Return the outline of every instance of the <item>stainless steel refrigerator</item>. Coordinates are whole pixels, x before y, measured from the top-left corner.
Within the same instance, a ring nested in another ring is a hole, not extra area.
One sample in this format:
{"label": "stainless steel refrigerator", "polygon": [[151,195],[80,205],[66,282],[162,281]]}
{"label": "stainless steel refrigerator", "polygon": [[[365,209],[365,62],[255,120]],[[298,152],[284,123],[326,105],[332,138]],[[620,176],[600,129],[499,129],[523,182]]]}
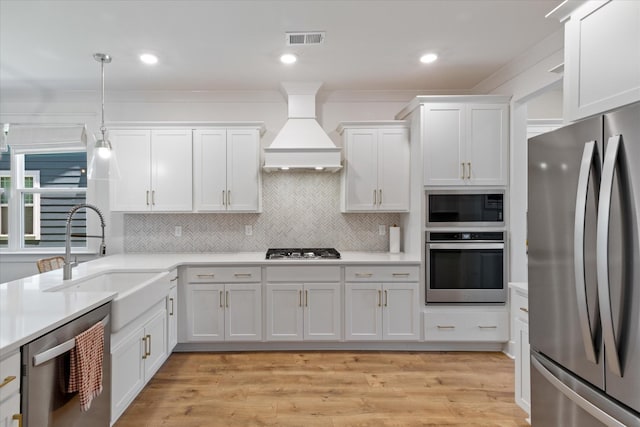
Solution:
{"label": "stainless steel refrigerator", "polygon": [[640,102],[606,114],[575,123],[551,132],[531,138],[528,142],[528,266],[531,361],[531,420],[534,427],[640,426]]}

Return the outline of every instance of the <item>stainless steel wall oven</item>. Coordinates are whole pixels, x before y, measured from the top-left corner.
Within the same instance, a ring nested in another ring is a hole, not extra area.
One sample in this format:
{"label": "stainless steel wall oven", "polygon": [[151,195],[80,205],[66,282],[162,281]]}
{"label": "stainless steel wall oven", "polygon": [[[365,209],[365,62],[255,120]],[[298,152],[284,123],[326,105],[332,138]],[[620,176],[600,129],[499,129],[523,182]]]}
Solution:
{"label": "stainless steel wall oven", "polygon": [[505,231],[427,231],[426,242],[426,303],[504,303],[507,299],[505,249]]}

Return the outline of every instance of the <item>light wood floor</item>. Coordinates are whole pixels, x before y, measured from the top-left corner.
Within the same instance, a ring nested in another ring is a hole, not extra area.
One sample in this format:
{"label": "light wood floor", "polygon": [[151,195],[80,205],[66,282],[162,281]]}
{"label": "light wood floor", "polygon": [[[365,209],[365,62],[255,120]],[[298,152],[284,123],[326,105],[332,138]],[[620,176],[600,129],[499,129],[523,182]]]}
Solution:
{"label": "light wood floor", "polygon": [[261,352],[257,353],[174,353],[119,420],[114,427],[171,426],[181,427],[214,426],[329,426],[529,426],[525,421],[526,414],[514,403],[514,362],[501,353],[429,352]]}

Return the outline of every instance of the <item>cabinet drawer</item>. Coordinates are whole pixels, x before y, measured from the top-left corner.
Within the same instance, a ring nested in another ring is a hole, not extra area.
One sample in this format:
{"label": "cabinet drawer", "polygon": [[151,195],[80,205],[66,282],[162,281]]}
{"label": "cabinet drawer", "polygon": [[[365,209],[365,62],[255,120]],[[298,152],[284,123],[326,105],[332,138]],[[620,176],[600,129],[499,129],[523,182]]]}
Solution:
{"label": "cabinet drawer", "polygon": [[0,401],[4,401],[8,397],[13,394],[18,392],[20,388],[21,375],[20,370],[20,353],[16,352],[10,356],[0,361]]}
{"label": "cabinet drawer", "polygon": [[508,313],[506,310],[498,312],[441,312],[425,313],[424,321],[425,337],[426,341],[442,342],[449,341],[480,342],[506,342],[508,338]]}
{"label": "cabinet drawer", "polygon": [[334,266],[294,266],[290,267],[266,267],[266,278],[268,282],[294,282],[298,283],[311,282],[340,282],[340,267]]}
{"label": "cabinet drawer", "polygon": [[345,281],[350,282],[392,282],[396,281],[407,282],[412,282],[419,281],[419,266],[372,266],[364,265],[360,266],[346,267],[345,272]]}
{"label": "cabinet drawer", "polygon": [[516,318],[521,320],[526,323],[528,323],[528,297],[516,290],[512,294],[512,299],[511,303],[512,311],[512,315]]}
{"label": "cabinet drawer", "polygon": [[261,267],[187,267],[187,281],[190,283],[218,283],[249,282],[261,282]]}

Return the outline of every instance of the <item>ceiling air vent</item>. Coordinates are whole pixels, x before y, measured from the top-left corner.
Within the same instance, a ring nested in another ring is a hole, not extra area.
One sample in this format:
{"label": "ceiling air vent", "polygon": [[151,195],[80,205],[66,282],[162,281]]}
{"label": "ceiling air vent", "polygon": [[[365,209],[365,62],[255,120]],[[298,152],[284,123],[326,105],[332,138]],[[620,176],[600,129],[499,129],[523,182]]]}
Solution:
{"label": "ceiling air vent", "polygon": [[325,36],[325,32],[320,32],[317,31],[313,32],[286,32],[286,45],[290,46],[305,45],[318,45],[323,43]]}

